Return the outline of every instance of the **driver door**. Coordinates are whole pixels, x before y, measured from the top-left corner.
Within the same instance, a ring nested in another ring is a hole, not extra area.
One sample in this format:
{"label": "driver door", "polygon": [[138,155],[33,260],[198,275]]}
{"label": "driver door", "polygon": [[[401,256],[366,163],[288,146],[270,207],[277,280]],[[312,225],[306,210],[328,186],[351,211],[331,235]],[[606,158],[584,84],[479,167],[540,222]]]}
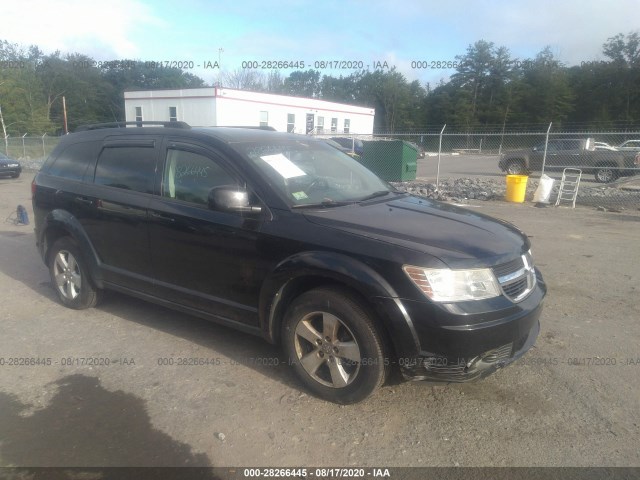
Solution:
{"label": "driver door", "polygon": [[160,195],[155,195],[149,206],[149,231],[154,277],[158,294],[161,298],[229,320],[257,326],[258,291],[261,277],[257,249],[259,229],[264,214],[255,214],[213,210],[209,204],[209,192],[212,188],[227,185],[244,185],[242,179],[229,168],[221,156],[201,146],[168,141],[163,149],[164,159]]}

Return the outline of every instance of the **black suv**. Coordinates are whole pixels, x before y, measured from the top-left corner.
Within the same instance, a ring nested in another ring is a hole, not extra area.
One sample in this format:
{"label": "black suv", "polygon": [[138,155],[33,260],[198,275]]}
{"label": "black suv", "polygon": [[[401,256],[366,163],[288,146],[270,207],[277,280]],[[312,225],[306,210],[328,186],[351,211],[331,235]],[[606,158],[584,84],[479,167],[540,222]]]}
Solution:
{"label": "black suv", "polygon": [[38,250],[50,270],[52,282],[63,305],[78,309],[95,306],[103,289],[116,290],[256,334],[281,345],[303,383],[318,396],[340,403],[355,403],[374,393],[394,367],[400,369],[405,378],[460,382],[482,377],[518,358],[532,346],[539,332],[539,316],[547,287],[533,265],[528,238],[512,225],[476,213],[397,191],[349,156],[319,140],[299,135],[243,128],[194,128],[175,122],[160,127],[126,128],[92,128],[63,137],[33,181],[32,188]]}

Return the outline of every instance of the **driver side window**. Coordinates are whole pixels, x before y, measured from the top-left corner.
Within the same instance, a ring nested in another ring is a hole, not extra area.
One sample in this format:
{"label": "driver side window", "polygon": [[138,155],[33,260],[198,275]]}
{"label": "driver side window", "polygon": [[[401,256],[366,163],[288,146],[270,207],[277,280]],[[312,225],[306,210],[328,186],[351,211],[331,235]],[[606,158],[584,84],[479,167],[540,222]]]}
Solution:
{"label": "driver side window", "polygon": [[163,196],[201,205],[207,206],[209,192],[212,188],[225,185],[235,185],[239,182],[231,175],[212,159],[203,155],[185,150],[170,148],[167,152],[163,176],[162,191]]}

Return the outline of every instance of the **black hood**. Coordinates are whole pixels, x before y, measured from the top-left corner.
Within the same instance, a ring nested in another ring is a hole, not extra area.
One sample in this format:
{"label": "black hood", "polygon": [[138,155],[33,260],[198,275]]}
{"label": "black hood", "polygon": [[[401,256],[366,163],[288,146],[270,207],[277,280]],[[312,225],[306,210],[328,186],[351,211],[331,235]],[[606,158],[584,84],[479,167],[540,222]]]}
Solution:
{"label": "black hood", "polygon": [[385,202],[366,203],[306,212],[305,216],[311,222],[397,245],[437,257],[452,268],[491,266],[510,260],[527,251],[530,245],[526,236],[514,226],[506,222],[465,209],[426,199],[410,196],[406,196]]}

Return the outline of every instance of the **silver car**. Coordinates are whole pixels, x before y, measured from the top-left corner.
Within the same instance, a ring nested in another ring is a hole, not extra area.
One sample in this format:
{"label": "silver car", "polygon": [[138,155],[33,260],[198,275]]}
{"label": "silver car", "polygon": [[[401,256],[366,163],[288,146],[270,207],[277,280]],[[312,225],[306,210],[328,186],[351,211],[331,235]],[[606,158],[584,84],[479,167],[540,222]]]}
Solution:
{"label": "silver car", "polygon": [[622,151],[635,151],[640,152],[640,140],[635,139],[637,140],[628,140],[616,147],[617,150]]}

